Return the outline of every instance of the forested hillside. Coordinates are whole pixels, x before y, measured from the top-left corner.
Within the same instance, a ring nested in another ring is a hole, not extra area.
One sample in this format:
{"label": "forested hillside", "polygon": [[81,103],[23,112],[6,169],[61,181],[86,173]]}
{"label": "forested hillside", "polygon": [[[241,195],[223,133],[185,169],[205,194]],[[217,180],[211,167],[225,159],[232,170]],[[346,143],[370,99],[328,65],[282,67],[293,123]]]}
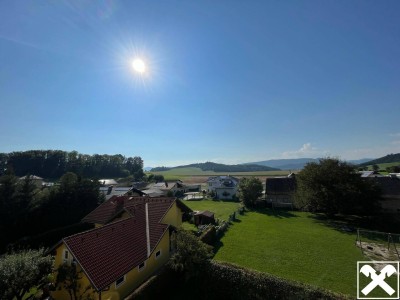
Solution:
{"label": "forested hillside", "polygon": [[0,153],[0,176],[8,170],[18,176],[23,176],[28,174],[35,175],[45,178],[58,178],[67,172],[72,172],[84,177],[109,177],[113,178],[118,177],[125,177],[131,175],[137,180],[142,179],[144,175],[143,170],[143,161],[140,156],[130,157],[126,157],[120,154],[114,155],[109,155],[105,154],[101,155],[97,154],[92,155],[82,154],[75,151],[68,152],[59,150],[29,150],[31,151],[4,153]]}

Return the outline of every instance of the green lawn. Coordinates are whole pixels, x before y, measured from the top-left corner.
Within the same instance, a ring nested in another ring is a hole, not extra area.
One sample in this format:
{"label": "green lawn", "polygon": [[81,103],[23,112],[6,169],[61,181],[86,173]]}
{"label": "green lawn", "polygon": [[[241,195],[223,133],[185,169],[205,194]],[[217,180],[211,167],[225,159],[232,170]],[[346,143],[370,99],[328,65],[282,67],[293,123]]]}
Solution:
{"label": "green lawn", "polygon": [[183,201],[185,205],[186,205],[193,210],[201,211],[206,210],[214,212],[216,219],[224,220],[228,220],[229,216],[234,212],[241,206],[241,202],[220,201],[216,200],[206,199],[205,200],[195,201]]}
{"label": "green lawn", "polygon": [[231,262],[239,265],[285,278],[323,287],[330,290],[354,296],[356,295],[356,272],[357,261],[368,260],[361,255],[360,251],[355,245],[356,235],[342,232],[326,225],[322,221],[318,221],[312,214],[300,212],[279,212],[273,213],[269,210],[255,212],[246,212],[244,216],[240,216],[240,220],[232,225],[222,238],[215,257],[216,260]]}

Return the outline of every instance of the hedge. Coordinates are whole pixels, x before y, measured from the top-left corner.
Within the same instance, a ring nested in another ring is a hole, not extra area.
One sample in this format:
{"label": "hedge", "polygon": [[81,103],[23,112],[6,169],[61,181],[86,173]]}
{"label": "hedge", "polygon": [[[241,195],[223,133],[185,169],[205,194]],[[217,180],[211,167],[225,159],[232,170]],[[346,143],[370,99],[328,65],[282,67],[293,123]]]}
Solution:
{"label": "hedge", "polygon": [[175,273],[166,267],[157,277],[151,279],[139,290],[134,293],[133,299],[188,299],[198,300],[228,299],[237,300],[285,299],[294,299],[298,300],[305,299],[350,299],[345,295],[334,293],[324,289],[276,277],[272,275],[251,270],[232,264],[214,261],[210,262],[199,267],[201,271],[198,276],[185,280],[186,277],[181,274]]}
{"label": "hedge", "polygon": [[204,276],[201,277],[202,285],[207,287],[207,299],[215,299],[213,297],[235,299],[325,299],[347,299],[347,296],[334,293],[324,289],[277,277],[272,275],[251,270],[233,264],[221,262],[211,261],[205,268]]}

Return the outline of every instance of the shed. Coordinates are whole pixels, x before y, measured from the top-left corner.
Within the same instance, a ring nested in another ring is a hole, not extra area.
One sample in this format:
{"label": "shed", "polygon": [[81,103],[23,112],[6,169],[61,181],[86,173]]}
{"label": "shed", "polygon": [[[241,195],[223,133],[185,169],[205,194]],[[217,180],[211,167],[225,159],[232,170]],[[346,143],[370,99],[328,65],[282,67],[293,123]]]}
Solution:
{"label": "shed", "polygon": [[210,224],[215,224],[215,222],[214,213],[206,210],[207,211],[200,211],[195,213],[194,216],[194,222],[196,226]]}

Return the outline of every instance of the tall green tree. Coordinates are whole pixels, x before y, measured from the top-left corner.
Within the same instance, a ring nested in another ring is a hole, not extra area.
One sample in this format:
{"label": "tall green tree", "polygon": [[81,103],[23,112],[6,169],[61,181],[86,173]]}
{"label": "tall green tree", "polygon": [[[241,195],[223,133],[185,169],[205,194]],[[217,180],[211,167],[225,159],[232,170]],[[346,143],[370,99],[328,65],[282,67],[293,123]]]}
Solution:
{"label": "tall green tree", "polygon": [[14,211],[14,197],[16,192],[17,182],[17,178],[13,175],[5,175],[0,178],[0,225],[9,224],[11,220],[14,216],[13,217]]}
{"label": "tall green tree", "polygon": [[262,183],[259,179],[255,177],[250,177],[252,178],[243,178],[240,180],[238,192],[239,192],[239,198],[243,203],[246,207],[252,207],[254,206],[257,199],[262,196],[263,188]]}
{"label": "tall green tree", "polygon": [[339,213],[346,214],[375,214],[379,209],[380,189],[368,181],[364,181],[356,171],[354,166],[340,160],[331,158],[325,159],[321,159],[319,163],[312,162],[307,164],[301,172],[296,176],[297,184],[297,190],[295,200],[295,204],[297,208],[317,212],[323,212],[331,215]]}
{"label": "tall green tree", "polygon": [[0,299],[12,299],[16,298],[18,300],[22,299],[25,294],[33,287],[39,288],[48,282],[48,276],[52,273],[53,259],[51,256],[45,256],[43,249],[39,250],[26,250],[16,253],[6,255],[0,258]]}
{"label": "tall green tree", "polygon": [[192,276],[196,274],[199,266],[203,264],[212,257],[212,247],[204,243],[197,237],[191,232],[183,230],[179,230],[176,234],[176,251],[171,257],[168,263],[169,267],[174,270],[178,272],[184,273],[187,279]]}

